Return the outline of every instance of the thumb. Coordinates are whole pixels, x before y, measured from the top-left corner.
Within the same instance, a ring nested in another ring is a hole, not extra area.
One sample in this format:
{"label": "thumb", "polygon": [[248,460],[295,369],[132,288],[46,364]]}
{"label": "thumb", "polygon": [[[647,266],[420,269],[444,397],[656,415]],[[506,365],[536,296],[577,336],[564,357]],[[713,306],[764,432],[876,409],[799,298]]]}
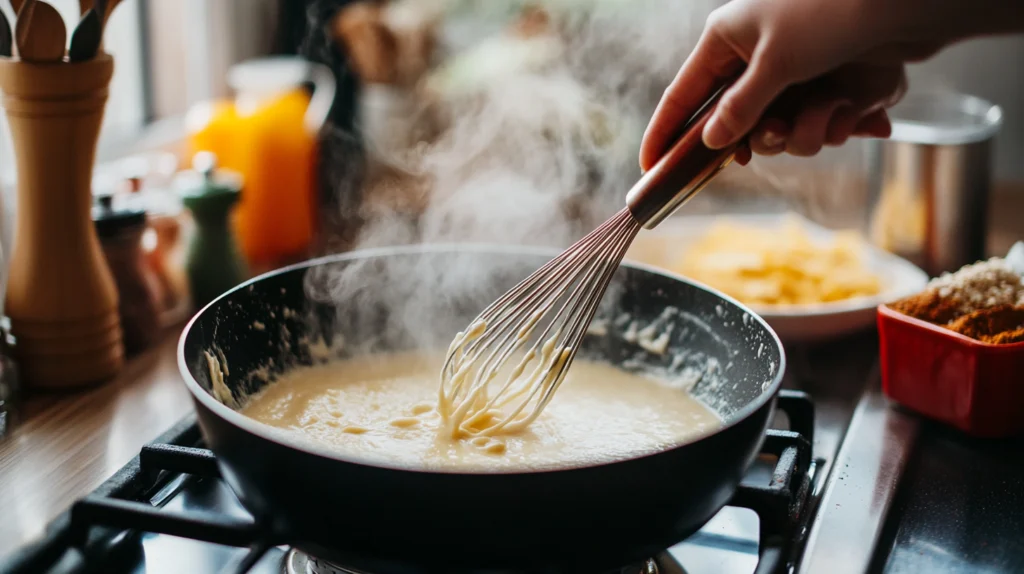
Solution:
{"label": "thumb", "polygon": [[750,63],[735,83],[726,91],[705,127],[703,137],[705,145],[713,149],[719,149],[735,143],[748,134],[754,128],[769,106],[789,84],[788,77],[781,73],[781,69],[761,52],[755,54]]}
{"label": "thumb", "polygon": [[640,151],[640,165],[643,170],[649,170],[681,135],[681,129],[715,92],[723,79],[735,75],[744,63],[728,43],[722,41],[716,33],[705,31],[693,52],[686,60],[676,76],[664,93],[645,132]]}

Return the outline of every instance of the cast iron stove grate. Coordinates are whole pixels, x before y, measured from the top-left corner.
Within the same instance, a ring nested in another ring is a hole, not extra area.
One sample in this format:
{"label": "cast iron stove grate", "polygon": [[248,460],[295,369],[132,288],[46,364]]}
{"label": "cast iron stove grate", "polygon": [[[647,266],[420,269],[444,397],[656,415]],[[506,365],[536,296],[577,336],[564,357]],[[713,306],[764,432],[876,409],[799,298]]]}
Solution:
{"label": "cast iron stove grate", "polygon": [[[0,574],[110,572],[138,572],[137,565],[143,562],[140,536],[144,533],[156,533],[244,549],[224,573],[256,574],[257,565],[274,558],[282,574],[303,566],[311,574],[353,571],[318,561],[299,552],[280,548],[281,541],[268,536],[269,529],[249,516],[237,516],[201,508],[178,511],[163,508],[180,492],[201,481],[218,481],[221,475],[212,451],[201,448],[203,439],[192,415],[143,448],[137,456],[92,493],[50,523],[42,540],[16,552],[0,564]],[[814,422],[813,402],[803,392],[781,391],[778,406],[788,417],[790,430],[768,430],[761,456],[775,459],[769,481],[746,477],[728,506],[751,509],[758,515],[760,533],[756,574],[778,574],[787,572],[802,548],[811,506],[809,502],[816,465],[811,456]],[[686,571],[668,552],[614,574],[682,574]]]}

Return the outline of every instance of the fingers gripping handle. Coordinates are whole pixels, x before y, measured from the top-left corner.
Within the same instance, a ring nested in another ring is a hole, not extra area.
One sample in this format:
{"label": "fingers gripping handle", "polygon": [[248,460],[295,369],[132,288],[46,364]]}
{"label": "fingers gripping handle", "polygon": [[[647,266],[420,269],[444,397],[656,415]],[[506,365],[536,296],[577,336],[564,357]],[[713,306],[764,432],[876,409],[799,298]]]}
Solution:
{"label": "fingers gripping handle", "polygon": [[634,217],[644,228],[653,229],[691,198],[732,161],[740,144],[733,144],[722,149],[714,150],[704,145],[702,135],[705,126],[718,105],[726,89],[732,82],[724,82],[704,106],[682,127],[682,134],[656,164],[642,176],[626,195],[626,203]]}

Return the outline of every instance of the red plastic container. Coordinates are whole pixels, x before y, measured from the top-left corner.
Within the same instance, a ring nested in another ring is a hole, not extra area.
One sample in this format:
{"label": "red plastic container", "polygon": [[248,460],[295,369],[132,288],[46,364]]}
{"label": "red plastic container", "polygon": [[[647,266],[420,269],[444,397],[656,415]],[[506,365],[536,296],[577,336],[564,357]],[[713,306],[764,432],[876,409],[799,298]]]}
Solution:
{"label": "red plastic container", "polygon": [[994,345],[981,342],[936,325],[904,315],[882,304],[877,313],[880,339],[880,354],[883,391],[889,398],[928,417],[948,423],[973,436],[993,438],[1011,436],[1024,433],[1024,342],[1004,345]]}

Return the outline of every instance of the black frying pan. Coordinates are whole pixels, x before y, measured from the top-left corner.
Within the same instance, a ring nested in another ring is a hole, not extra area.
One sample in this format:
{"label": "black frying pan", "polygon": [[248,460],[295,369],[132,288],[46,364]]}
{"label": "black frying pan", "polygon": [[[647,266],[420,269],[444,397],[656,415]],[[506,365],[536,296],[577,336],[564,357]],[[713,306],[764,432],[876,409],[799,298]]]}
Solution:
{"label": "black frying pan", "polygon": [[204,437],[218,459],[224,478],[260,523],[270,525],[272,537],[325,560],[372,572],[595,571],[623,566],[663,550],[695,532],[726,504],[758,452],[773,412],[784,369],[784,354],[778,338],[760,318],[731,299],[677,277],[639,266],[623,264],[606,296],[598,317],[628,316],[646,326],[671,305],[683,311],[670,319],[674,326],[667,354],[650,354],[616,334],[588,337],[582,354],[630,368],[680,370],[697,367],[706,373],[692,392],[724,416],[726,426],[713,434],[656,454],[596,466],[537,472],[477,474],[413,471],[352,461],[244,417],[213,397],[204,351],[211,351],[229,366],[223,380],[237,402],[287,368],[322,360],[320,339],[343,355],[431,346],[441,350],[484,306],[555,254],[515,248],[432,246],[363,251],[309,262],[261,276],[223,295],[200,312],[186,328],[179,345],[179,366],[194,400]]}

